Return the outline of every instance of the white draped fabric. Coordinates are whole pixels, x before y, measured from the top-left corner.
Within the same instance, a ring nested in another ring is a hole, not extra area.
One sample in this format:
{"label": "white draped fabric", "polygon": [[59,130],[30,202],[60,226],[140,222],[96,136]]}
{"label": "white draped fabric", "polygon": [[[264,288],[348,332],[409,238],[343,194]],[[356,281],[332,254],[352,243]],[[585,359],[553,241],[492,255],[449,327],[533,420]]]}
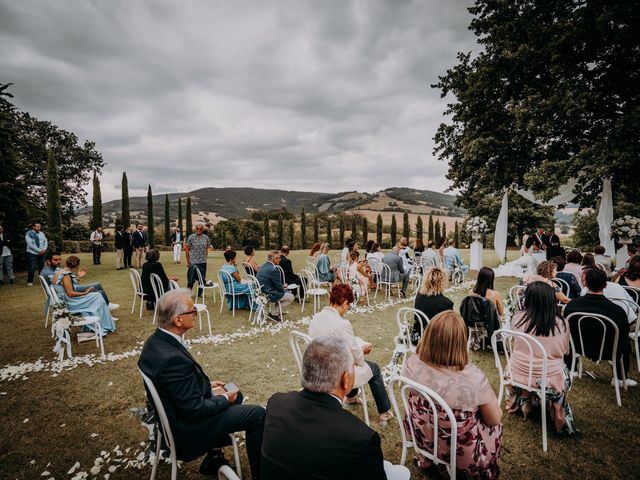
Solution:
{"label": "white draped fabric", "polygon": [[497,219],[494,237],[494,249],[499,259],[500,263],[504,263],[506,256],[507,232],[508,226],[508,189],[504,194],[501,209]]}
{"label": "white draped fabric", "polygon": [[538,199],[532,191],[517,189],[513,189],[522,197],[532,202],[542,206],[552,206],[556,207],[571,202],[575,197],[573,190],[578,183],[578,179],[569,179],[566,185],[560,187],[558,195],[546,202]]}
{"label": "white draped fabric", "polygon": [[606,248],[606,254],[612,256],[615,254],[615,245],[613,240],[611,237],[611,226],[613,222],[613,205],[611,184],[611,180],[606,177],[603,181],[603,186],[600,207],[597,218],[599,229],[599,236],[600,244]]}
{"label": "white draped fabric", "polygon": [[483,265],[483,246],[481,242],[477,239],[473,241],[470,247],[470,266],[469,264],[471,270],[479,270]]}

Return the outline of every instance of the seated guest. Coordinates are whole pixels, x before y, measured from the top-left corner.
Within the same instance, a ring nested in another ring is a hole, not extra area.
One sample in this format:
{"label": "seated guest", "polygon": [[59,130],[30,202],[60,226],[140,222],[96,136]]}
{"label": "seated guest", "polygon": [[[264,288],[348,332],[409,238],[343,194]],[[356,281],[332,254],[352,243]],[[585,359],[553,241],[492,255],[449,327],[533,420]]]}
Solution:
{"label": "seated guest", "polygon": [[[457,438],[456,467],[454,478],[472,478],[495,479],[499,477],[498,457],[500,453],[502,428],[501,422],[502,412],[492,388],[485,374],[468,360],[467,339],[467,328],[461,316],[452,311],[445,311],[432,318],[417,348],[416,353],[409,358],[403,370],[402,375],[436,392],[453,411],[458,423],[457,433],[451,432],[446,417],[439,416],[438,427],[438,458],[447,458],[450,453],[450,435],[455,434]],[[420,447],[428,451],[433,451],[433,421],[431,409],[423,403],[423,397],[409,390],[408,401],[408,418],[405,422],[405,431],[410,434],[407,422],[412,422],[417,434],[415,439]],[[443,464],[434,469],[428,458],[418,455],[417,465],[429,473],[442,473]]]}
{"label": "seated guest", "polygon": [[[426,270],[423,276],[422,283],[415,300],[414,308],[422,312],[430,319],[434,317],[440,312],[453,309],[453,302],[443,294],[448,285],[448,276],[441,268],[433,267]],[[417,345],[420,338],[419,332],[424,330],[426,326],[420,317],[417,314],[415,317],[412,338],[412,344]],[[418,323],[422,323],[422,329]]]}
{"label": "seated guest", "polygon": [[596,263],[603,265],[607,274],[608,278],[612,276],[612,260],[610,256],[605,254],[606,250],[604,246],[599,245],[594,248],[594,259]]}
{"label": "seated guest", "polygon": [[283,269],[285,277],[285,283],[288,285],[296,285],[300,290],[300,296],[304,297],[305,293],[304,288],[299,276],[294,273],[291,260],[288,258],[290,253],[290,249],[288,245],[283,245],[280,251],[281,253],[280,267]]}
{"label": "seated guest", "polygon": [[[295,297],[292,293],[286,291],[285,287],[282,283],[280,274],[276,267],[280,262],[281,255],[279,250],[272,250],[268,252],[267,261],[260,267],[260,271],[257,274],[257,279],[261,284],[262,292],[266,294],[268,299],[272,304],[279,303],[281,311],[284,311],[286,307],[292,303]],[[270,320],[281,321],[280,316],[272,311],[269,315]]]}
{"label": "seated guest", "polygon": [[552,281],[556,277],[557,269],[556,263],[549,261],[543,261],[538,264],[536,271],[536,274],[531,274],[524,278],[522,282],[528,285],[538,281],[543,282],[554,288],[556,300],[565,304],[570,303],[570,298],[563,293],[561,287],[556,284]]}
{"label": "seated guest", "polygon": [[336,267],[332,267],[328,253],[330,251],[330,247],[328,243],[323,243],[320,250],[321,254],[319,255],[317,263],[318,277],[318,281],[325,282],[334,283],[338,281],[343,282],[341,272]]}
{"label": "seated guest", "polygon": [[404,268],[404,263],[402,259],[399,255],[399,250],[397,246],[394,246],[391,251],[384,256],[382,260],[383,263],[389,266],[390,270],[390,278],[381,278],[381,280],[393,283],[402,283],[400,295],[404,298],[406,298],[406,292],[411,274]]}
{"label": "seated guest", "polygon": [[[435,244],[433,240],[429,240],[427,244],[427,248],[426,249],[421,256],[423,265],[428,265],[430,262],[434,266],[441,265],[441,261],[439,251],[435,248]],[[427,263],[427,259],[431,259],[429,263]]]}
{"label": "seated guest", "polygon": [[[570,332],[565,320],[559,316],[554,290],[545,282],[534,282],[527,287],[524,300],[524,309],[515,313],[511,322],[511,328],[515,331],[530,335],[541,343],[547,355],[547,398],[546,407],[558,433],[575,434],[577,431],[574,424],[571,408],[566,398],[571,387],[571,376],[563,357],[569,353]],[[533,379],[538,379],[542,376],[543,355],[539,348],[532,344],[532,353],[523,339],[516,339],[511,358],[511,370],[514,380],[522,384],[528,384],[529,370],[529,355],[533,354]],[[506,391],[506,405],[510,414],[520,410],[526,418],[534,405],[539,404],[539,397],[527,391],[507,384]],[[538,384],[533,380],[531,386],[540,388]]]}
{"label": "seated guest", "polygon": [[564,268],[564,272],[573,274],[578,282],[581,289],[583,287],[582,282],[582,269],[581,265],[582,259],[582,255],[578,251],[572,250],[567,253],[566,257],[567,263]]}
{"label": "seated guest", "polygon": [[349,253],[353,250],[355,243],[352,239],[349,238],[345,240],[345,245],[340,254],[341,266],[347,266],[349,262]]}
{"label": "seated guest", "polygon": [[354,299],[353,291],[349,285],[335,285],[330,292],[330,306],[324,307],[323,310],[314,315],[310,324],[308,333],[313,338],[321,337],[327,335],[337,336],[345,339],[353,355],[355,363],[355,378],[354,389],[347,392],[349,398],[346,403],[351,404],[360,403],[356,396],[359,388],[363,387],[365,383],[369,384],[380,416],[379,420],[382,427],[393,417],[389,399],[379,367],[376,363],[365,360],[365,355],[370,353],[372,349],[372,344],[363,341],[355,336],[351,322],[343,318]]}
{"label": "seated guest", "polygon": [[[565,307],[564,314],[565,318],[576,312],[594,313],[604,315],[611,319],[617,326],[619,333],[617,349],[617,357],[623,359],[624,371],[628,374],[629,370],[631,346],[629,338],[629,319],[624,309],[604,296],[604,290],[607,285],[606,273],[597,268],[586,269],[583,276],[587,290],[586,294],[572,301]],[[582,324],[582,334],[584,342],[585,351],[581,352],[588,358],[597,359],[599,355],[602,339],[602,329],[599,322],[585,320]],[[602,356],[603,360],[611,357],[613,338],[613,331],[607,326],[607,340]],[[570,319],[570,327],[575,347],[580,349],[580,342],[578,334],[577,319]],[[615,365],[620,384],[622,385],[622,375],[618,360],[616,360]],[[627,386],[636,386],[636,382],[627,377]]]}
{"label": "seated guest", "polygon": [[448,243],[448,247],[444,249],[443,254],[445,261],[445,266],[449,271],[453,271],[454,263],[456,263],[464,272],[466,275],[469,271],[469,266],[465,265],[463,261],[457,248],[455,248],[455,240],[451,239]]}
{"label": "seated guest", "polygon": [[[68,309],[72,312],[85,313],[90,315],[99,317],[100,321],[100,325],[104,333],[112,332],[116,330],[116,326],[114,320],[109,311],[108,305],[101,294],[94,291],[93,287],[89,287],[81,291],[74,290],[72,275],[77,275],[80,263],[80,259],[76,256],[69,256],[66,261],[64,269],[58,269],[53,277],[52,285],[61,301],[67,302]],[[86,328],[93,329],[92,325]]]}
{"label": "seated guest", "polygon": [[622,286],[629,286],[637,288],[640,288],[640,256],[634,256],[629,262],[628,266],[621,275],[616,278],[616,283]]}
{"label": "seated guest", "polygon": [[247,274],[251,274],[257,274],[260,268],[254,259],[255,255],[255,247],[249,245],[244,248],[245,258],[243,264],[247,264],[253,269],[253,273],[252,273],[250,268],[245,265],[245,270]]}
{"label": "seated guest", "polygon": [[494,283],[495,273],[493,269],[488,267],[483,267],[479,270],[476,283],[473,289],[469,291],[469,294],[476,294],[493,302],[496,306],[497,312],[501,318],[504,314],[504,310],[503,301],[501,295],[498,291],[494,290]]}
{"label": "seated guest", "polygon": [[586,268],[597,268],[595,260],[594,255],[590,253],[586,253],[583,257],[582,259],[581,266],[583,267],[583,271]]}
{"label": "seated guest", "polygon": [[315,242],[312,246],[310,251],[309,254],[310,257],[317,258],[320,256],[321,252],[321,248],[322,244],[318,242]]}
{"label": "seated guest", "polygon": [[[629,323],[633,323],[637,319],[637,315],[634,308],[633,309],[634,300],[626,290],[620,284],[608,281],[607,281],[603,291],[603,295],[614,303],[622,308],[626,312]],[[587,295],[589,289],[586,287],[581,290],[581,296]],[[585,269],[583,272],[583,284],[585,284],[585,273],[590,269]]]}
{"label": "seated guest", "polygon": [[297,479],[338,479],[343,478],[369,480],[393,478],[391,469],[396,468],[383,461],[380,436],[357,417],[342,409],[342,402],[354,385],[354,361],[347,340],[334,336],[322,336],[313,340],[304,353],[302,364],[301,390],[275,394],[268,400],[262,448],[262,480]]}
{"label": "seated guest", "polygon": [[581,289],[579,284],[576,278],[573,274],[563,271],[566,264],[566,259],[557,255],[550,260],[557,265],[556,278],[563,280],[569,285],[569,291],[567,296],[571,299],[577,298],[580,294]]}
{"label": "seated guest", "polygon": [[554,257],[558,256],[564,258],[566,257],[566,253],[564,248],[560,244],[560,240],[558,236],[554,234],[550,236],[550,246],[547,247],[546,252],[546,260],[550,260]]}
{"label": "seated guest", "polygon": [[140,370],[151,379],[164,406],[173,435],[177,460],[190,461],[208,453],[200,467],[200,474],[214,475],[222,464],[226,463],[221,448],[230,442],[229,433],[246,430],[246,443],[249,462],[253,478],[260,478],[261,449],[264,421],[264,410],[261,406],[243,405],[243,395],[238,391],[224,391],[225,382],[217,381],[211,382],[202,368],[193,358],[184,339],[184,334],[195,325],[197,313],[189,289],[167,291],[158,301],[157,308],[158,328],[147,340],[142,350],[138,363]]}
{"label": "seated guest", "polygon": [[422,239],[418,238],[417,237],[415,244],[414,250],[414,254],[418,254],[422,255],[425,249],[425,247]]}
{"label": "seated guest", "polygon": [[376,242],[373,240],[368,240],[366,245],[365,248],[365,253],[366,251],[365,259],[367,254],[368,255],[371,251],[372,247]]}
{"label": "seated guest", "polygon": [[369,252],[367,253],[366,260],[369,261],[372,259],[376,260],[381,262],[384,256],[384,255],[380,250],[380,245],[376,242],[374,242],[371,247]]}
{"label": "seated guest", "polygon": [[235,293],[235,295],[226,295],[227,304],[230,311],[235,304],[235,309],[249,309],[251,306],[250,298],[251,288],[249,284],[243,283],[236,265],[236,259],[237,255],[234,250],[225,250],[224,255],[226,263],[220,267],[220,271],[228,273],[230,276],[231,284],[229,284],[229,277],[223,274],[222,279],[225,283],[226,291]]}
{"label": "seated guest", "polygon": [[446,238],[440,238],[436,241],[435,246],[435,248],[439,255],[441,265],[444,264],[444,252],[446,248]]}
{"label": "seated guest", "polygon": [[170,280],[177,281],[177,277],[174,276],[170,277],[167,276],[161,263],[159,262],[160,254],[159,250],[152,248],[146,254],[146,261],[143,265],[142,269],[141,278],[142,287],[147,303],[147,309],[152,311],[155,307],[156,300],[151,282],[151,274],[156,274],[160,278],[164,292],[169,291],[169,284]]}
{"label": "seated guest", "polygon": [[59,270],[61,270],[60,266],[61,262],[61,257],[60,253],[51,251],[47,251],[45,255],[45,265],[41,272],[40,270],[40,275],[45,278],[45,279],[50,286],[55,273]]}
{"label": "seated guest", "polygon": [[408,238],[402,236],[397,245],[399,248],[398,255],[402,258],[405,271],[411,272],[412,266],[409,261],[411,254],[411,249],[409,245]]}
{"label": "seated guest", "polygon": [[352,282],[357,282],[362,292],[361,302],[362,300],[364,303],[364,296],[368,290],[372,280],[370,272],[366,269],[364,263],[359,261],[359,252],[354,249],[349,253],[349,263],[347,273],[348,280]]}

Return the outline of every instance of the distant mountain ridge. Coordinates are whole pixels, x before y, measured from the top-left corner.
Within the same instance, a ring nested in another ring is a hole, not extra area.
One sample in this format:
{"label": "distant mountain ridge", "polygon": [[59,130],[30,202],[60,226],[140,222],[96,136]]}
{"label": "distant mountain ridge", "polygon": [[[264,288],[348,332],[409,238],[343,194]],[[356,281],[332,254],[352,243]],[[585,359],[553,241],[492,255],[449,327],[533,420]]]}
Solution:
{"label": "distant mountain ridge", "polygon": [[[303,206],[307,213],[325,212],[330,213],[358,210],[370,210],[391,212],[430,213],[452,216],[461,216],[465,211],[455,205],[456,196],[431,191],[400,187],[393,187],[374,193],[352,191],[336,193],[308,192],[240,187],[220,188],[208,187],[189,192],[168,194],[171,207],[172,216],[177,215],[177,203],[179,198],[183,199],[183,215],[187,196],[191,197],[192,212],[214,212],[225,218],[248,218],[253,210],[271,210],[284,208],[297,215]],[[130,197],[130,212],[147,212],[147,196]],[[112,217],[121,211],[121,200],[114,200],[103,203],[103,214]],[[153,195],[154,215],[156,219],[164,216],[164,204],[165,194]],[[80,216],[90,214],[91,207],[79,211]]]}

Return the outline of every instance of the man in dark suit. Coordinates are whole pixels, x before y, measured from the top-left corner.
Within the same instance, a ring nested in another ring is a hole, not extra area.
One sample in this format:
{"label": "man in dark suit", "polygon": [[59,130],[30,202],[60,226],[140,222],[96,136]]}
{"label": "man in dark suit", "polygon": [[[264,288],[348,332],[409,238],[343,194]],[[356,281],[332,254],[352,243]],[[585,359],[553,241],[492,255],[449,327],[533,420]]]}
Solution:
{"label": "man in dark suit", "polygon": [[125,226],[122,232],[124,245],[124,268],[131,268],[132,264],[133,247],[132,243],[132,239],[131,226]]}
{"label": "man in dark suit", "polygon": [[171,427],[176,447],[177,458],[184,461],[191,461],[208,452],[207,456],[200,467],[200,473],[214,475],[221,464],[226,463],[220,448],[230,442],[228,434],[238,431],[246,431],[247,452],[253,478],[260,478],[260,458],[264,421],[264,410],[261,406],[242,405],[242,394],[237,391],[225,391],[223,382],[217,381],[211,382],[201,367],[190,354],[183,337],[184,333],[194,326],[196,313],[190,291],[183,289],[166,292],[157,303],[157,316],[160,327],[147,339],[137,365],[152,381],[159,394]]}
{"label": "man in dark suit", "polygon": [[355,375],[353,357],[345,340],[335,335],[315,338],[304,352],[301,384],[304,390],[285,393],[276,393],[268,400],[262,451],[262,480],[305,479],[365,479],[369,480],[386,479],[379,434],[369,427],[358,418],[342,408],[343,400],[353,387]]}
{"label": "man in dark suit", "polygon": [[[607,285],[606,273],[598,268],[587,268],[583,274],[583,280],[586,284],[588,290],[586,294],[570,302],[564,309],[565,318],[576,312],[592,313],[603,315],[611,319],[617,326],[619,333],[617,349],[617,360],[615,364],[620,384],[622,386],[622,374],[620,370],[619,359],[622,358],[625,373],[628,375],[630,364],[631,343],[629,337],[630,326],[628,316],[624,309],[605,297],[604,290]],[[593,359],[597,359],[599,355],[602,341],[602,328],[599,322],[587,319],[581,323],[581,327],[584,344],[584,355]],[[602,357],[604,359],[611,358],[613,343],[613,330],[607,325],[607,339]],[[578,320],[577,316],[570,319],[570,330],[576,348],[580,349],[580,342],[578,330]],[[636,386],[637,382],[627,377],[626,386]]]}
{"label": "man in dark suit", "polygon": [[123,225],[117,225],[114,239],[116,254],[116,269],[119,270],[123,269],[124,250],[125,246],[125,242],[123,234]]}
{"label": "man in dark suit", "polygon": [[[303,287],[303,285],[298,275],[297,276],[293,270],[291,260],[288,258],[290,251],[289,247],[287,245],[283,245],[280,251],[281,253],[280,266],[283,270],[285,277],[285,281],[287,285],[292,285],[294,284],[298,286],[300,290],[300,296],[304,297],[305,293]],[[298,299],[301,301],[301,298]]]}
{"label": "man in dark suit", "polygon": [[[261,266],[256,276],[257,279],[260,283],[262,292],[265,293],[269,301],[274,304],[279,303],[283,311],[287,306],[293,302],[294,298],[293,294],[286,291],[282,282],[280,274],[276,267],[280,264],[281,254],[279,250],[273,250],[268,252],[267,262]],[[271,312],[268,317],[275,321],[281,321],[280,315]]]}
{"label": "man in dark suit", "polygon": [[134,231],[132,235],[132,245],[135,251],[136,264],[136,268],[142,268],[143,259],[146,242],[142,224],[137,223]]}

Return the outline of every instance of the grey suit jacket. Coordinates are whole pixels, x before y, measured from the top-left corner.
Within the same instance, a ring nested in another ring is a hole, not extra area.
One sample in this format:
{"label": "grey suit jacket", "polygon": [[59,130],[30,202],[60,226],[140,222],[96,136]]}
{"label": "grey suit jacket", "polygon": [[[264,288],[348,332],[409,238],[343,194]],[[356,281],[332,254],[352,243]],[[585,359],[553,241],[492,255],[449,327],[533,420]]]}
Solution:
{"label": "grey suit jacket", "polygon": [[[399,282],[401,278],[401,274],[405,272],[403,265],[403,261],[401,257],[397,254],[392,251],[386,254],[383,258],[382,262],[390,267],[391,275],[390,282]],[[388,279],[382,279],[386,281]]]}

